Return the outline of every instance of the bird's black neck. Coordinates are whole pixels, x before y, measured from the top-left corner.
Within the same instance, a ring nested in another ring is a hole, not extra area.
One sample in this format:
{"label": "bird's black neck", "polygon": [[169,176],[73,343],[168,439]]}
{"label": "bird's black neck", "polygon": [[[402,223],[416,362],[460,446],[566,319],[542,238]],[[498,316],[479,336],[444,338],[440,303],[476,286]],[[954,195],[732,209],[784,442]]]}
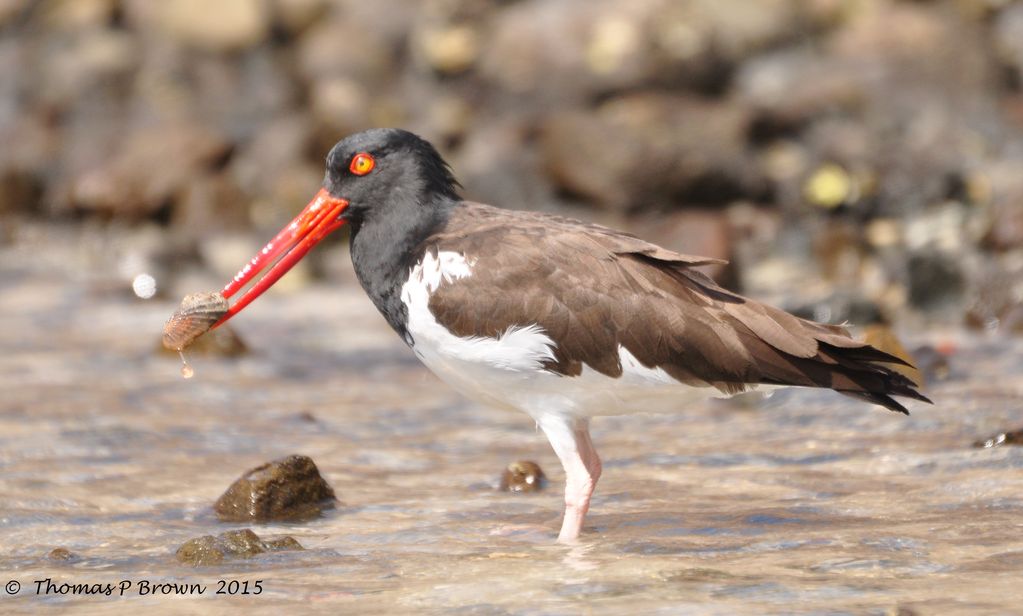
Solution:
{"label": "bird's black neck", "polygon": [[393,201],[386,206],[386,215],[352,221],[350,248],[354,269],[359,280],[367,294],[391,326],[409,345],[413,344],[406,327],[407,309],[400,296],[402,287],[407,280],[410,270],[421,256],[423,242],[446,224],[452,208],[457,204],[457,200],[444,196],[432,196],[432,202],[424,203],[417,199]]}

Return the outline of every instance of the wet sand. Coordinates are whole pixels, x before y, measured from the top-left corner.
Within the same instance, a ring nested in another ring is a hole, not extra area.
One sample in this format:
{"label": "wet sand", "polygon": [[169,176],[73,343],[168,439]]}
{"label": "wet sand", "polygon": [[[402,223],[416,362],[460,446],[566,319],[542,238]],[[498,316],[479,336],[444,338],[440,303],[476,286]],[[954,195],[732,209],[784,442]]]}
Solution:
{"label": "wet sand", "polygon": [[[986,338],[955,331],[908,331],[911,342],[956,342],[952,379],[929,388],[935,407],[912,403],[909,418],[826,392],[782,391],[764,400],[702,403],[674,416],[649,415],[596,419],[593,432],[606,465],[582,543],[575,547],[556,546],[563,474],[550,448],[526,416],[481,409],[449,390],[418,364],[351,281],[269,294],[234,322],[252,352],[235,359],[192,356],[196,378],[182,380],[178,358],[158,352],[161,327],[183,291],[217,287],[217,277],[185,276],[163,299],[139,300],[128,283],[59,266],[62,244],[0,250],[0,503],[0,583],[19,581],[20,593],[0,596],[3,613],[29,613],[47,605],[93,613],[119,613],[127,609],[180,613],[274,613],[293,605],[324,612],[521,614],[632,613],[743,614],[786,613],[1012,613],[1023,596],[1023,448],[973,449],[972,442],[1023,424],[1023,344],[1009,338]],[[216,521],[211,504],[245,469],[295,452],[312,457],[342,503],[314,521],[283,524],[229,524]],[[175,549],[192,537],[251,527],[260,535],[292,535],[306,548],[196,569],[175,561]],[[550,488],[534,495],[495,491],[502,469],[515,459],[536,459],[550,478]],[[34,581],[48,578],[57,583],[135,583],[123,596],[36,595]],[[140,581],[204,584],[202,596],[140,596],[137,586]],[[216,596],[217,580],[262,581],[261,595]],[[59,546],[78,557],[62,563],[46,559]]]}

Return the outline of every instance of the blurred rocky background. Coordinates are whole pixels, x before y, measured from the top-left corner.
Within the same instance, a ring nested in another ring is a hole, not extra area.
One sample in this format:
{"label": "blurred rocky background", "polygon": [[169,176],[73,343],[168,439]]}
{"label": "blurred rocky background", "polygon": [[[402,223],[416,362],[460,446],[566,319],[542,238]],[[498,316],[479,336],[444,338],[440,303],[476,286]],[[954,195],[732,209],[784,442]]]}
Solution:
{"label": "blurred rocky background", "polygon": [[[348,133],[372,126],[404,126],[434,142],[451,162],[469,197],[513,208],[556,211],[628,229],[677,250],[730,259],[715,275],[734,288],[828,322],[912,321],[1023,333],[1023,3],[1000,0],[505,0],[0,0],[0,243],[45,242],[46,229],[60,228],[81,243],[83,271],[98,252],[116,257],[114,269],[89,274],[128,284],[140,272],[154,273],[161,286],[188,269],[207,268],[226,278],[311,197],[322,179],[322,161],[331,145]],[[322,255],[343,255],[342,237],[292,281],[343,275],[338,264]]]}

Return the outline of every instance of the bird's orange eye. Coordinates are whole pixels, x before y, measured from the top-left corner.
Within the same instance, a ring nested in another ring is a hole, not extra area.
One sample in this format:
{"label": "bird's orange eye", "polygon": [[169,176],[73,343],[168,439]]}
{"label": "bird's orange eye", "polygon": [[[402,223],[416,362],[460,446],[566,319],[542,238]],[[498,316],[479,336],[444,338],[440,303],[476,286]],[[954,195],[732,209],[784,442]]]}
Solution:
{"label": "bird's orange eye", "polygon": [[361,176],[365,175],[372,171],[375,166],[375,159],[369,154],[364,152],[356,154],[352,159],[349,168],[352,174]]}

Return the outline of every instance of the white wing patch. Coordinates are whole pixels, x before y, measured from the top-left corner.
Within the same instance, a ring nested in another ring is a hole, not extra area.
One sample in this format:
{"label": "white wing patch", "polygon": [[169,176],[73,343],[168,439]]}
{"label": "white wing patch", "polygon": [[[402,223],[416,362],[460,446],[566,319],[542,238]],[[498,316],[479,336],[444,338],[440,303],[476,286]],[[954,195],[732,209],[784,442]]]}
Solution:
{"label": "white wing patch", "polygon": [[511,327],[497,338],[456,336],[439,324],[429,308],[429,296],[444,283],[451,283],[471,275],[474,262],[455,252],[441,251],[435,256],[429,252],[412,269],[408,280],[402,288],[401,299],[407,308],[408,316],[407,328],[413,339],[413,348],[423,361],[436,372],[434,362],[442,358],[475,364],[482,364],[513,371],[542,371],[544,362],[554,359],[553,349],[556,343],[536,324]]}

